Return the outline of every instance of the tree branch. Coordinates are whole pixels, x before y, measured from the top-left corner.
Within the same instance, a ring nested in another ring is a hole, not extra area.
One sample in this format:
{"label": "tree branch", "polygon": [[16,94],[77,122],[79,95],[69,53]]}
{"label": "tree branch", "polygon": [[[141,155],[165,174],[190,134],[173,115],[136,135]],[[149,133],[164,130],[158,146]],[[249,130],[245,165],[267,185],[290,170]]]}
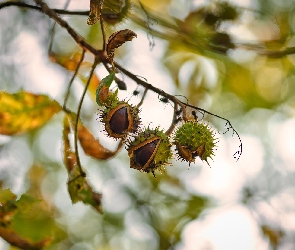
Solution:
{"label": "tree branch", "polygon": [[76,32],[68,23],[58,16],[56,12],[52,9],[49,8],[48,5],[41,0],[35,0],[35,2],[39,5],[40,5],[42,12],[43,12],[48,16],[51,18],[62,27],[68,31],[68,32],[79,46],[83,49],[90,52],[95,55],[97,55],[101,53],[93,47],[83,39],[81,35]]}
{"label": "tree branch", "polygon": [[[12,2],[8,2],[0,3],[0,9],[2,9],[6,7],[15,6],[19,7],[26,8],[39,11],[42,12],[42,8],[34,5],[27,4],[22,2],[16,2],[10,1]],[[55,13],[59,14],[68,15],[83,15],[88,16],[89,12],[90,11],[72,11],[60,9],[52,9]]]}
{"label": "tree branch", "polygon": [[[90,11],[72,11],[60,9],[50,9],[47,4],[39,0],[35,0],[36,3],[42,7],[32,5],[20,2],[5,2],[0,4],[0,9],[7,7],[14,6],[26,8],[43,12],[51,18],[55,20],[60,26],[68,30],[69,33],[82,48],[90,52],[95,55],[97,55],[102,52],[94,48],[89,44],[75,31],[63,20],[56,14],[67,15],[73,15],[88,16]],[[295,54],[295,47],[290,47],[283,50],[278,50],[256,49],[261,45],[257,44],[242,46],[237,46],[245,49],[251,51],[255,51],[258,55],[265,56],[271,58],[282,58],[291,54]],[[162,39],[170,40],[175,40],[175,37],[170,34],[162,33],[149,27],[146,27],[146,22],[138,17],[134,16],[130,19],[136,23],[147,29],[151,32],[158,37]],[[177,26],[157,16],[153,15],[151,18],[156,21],[165,28],[169,28],[175,31],[178,36],[182,33]],[[209,48],[204,48],[204,46],[200,46],[199,40],[197,44],[193,41],[182,39],[176,39],[182,43],[186,43],[186,45],[194,49],[198,48],[198,51],[202,53],[206,50],[210,51]],[[104,12],[102,10],[102,17],[104,16]]]}

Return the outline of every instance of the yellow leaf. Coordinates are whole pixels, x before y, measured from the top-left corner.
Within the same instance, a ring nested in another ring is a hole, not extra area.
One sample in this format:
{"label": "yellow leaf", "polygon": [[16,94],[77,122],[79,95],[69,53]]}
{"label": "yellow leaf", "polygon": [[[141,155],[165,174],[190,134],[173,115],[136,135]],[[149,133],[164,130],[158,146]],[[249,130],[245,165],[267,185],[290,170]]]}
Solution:
{"label": "yellow leaf", "polygon": [[21,133],[29,131],[37,128],[43,125],[55,114],[61,110],[61,106],[56,101],[49,98],[48,96],[40,94],[35,94],[27,92],[22,91],[14,94],[3,92],[0,93],[0,134],[8,135],[12,135]]}
{"label": "yellow leaf", "polygon": [[58,64],[66,69],[70,71],[75,71],[79,62],[81,59],[82,53],[79,51],[78,51],[73,54],[64,55],[60,55],[52,53],[50,55],[50,60],[53,62]]}

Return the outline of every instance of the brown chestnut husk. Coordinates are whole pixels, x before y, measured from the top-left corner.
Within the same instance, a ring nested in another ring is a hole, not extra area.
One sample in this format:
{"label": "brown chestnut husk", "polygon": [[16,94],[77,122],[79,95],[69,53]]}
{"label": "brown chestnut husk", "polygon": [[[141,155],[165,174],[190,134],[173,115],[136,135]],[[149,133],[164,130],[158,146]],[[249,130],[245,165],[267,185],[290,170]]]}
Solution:
{"label": "brown chestnut husk", "polygon": [[140,110],[135,106],[133,106],[123,101],[116,101],[110,107],[106,107],[100,116],[102,121],[105,125],[105,130],[109,136],[117,139],[121,138],[125,138],[129,133],[135,133],[138,129],[140,123],[140,119],[138,115]]}

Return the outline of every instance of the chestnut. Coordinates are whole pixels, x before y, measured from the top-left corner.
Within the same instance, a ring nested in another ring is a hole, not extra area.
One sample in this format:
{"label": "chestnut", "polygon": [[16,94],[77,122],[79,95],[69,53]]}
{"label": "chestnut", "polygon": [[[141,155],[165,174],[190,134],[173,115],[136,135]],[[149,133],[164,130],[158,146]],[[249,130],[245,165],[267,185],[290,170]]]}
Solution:
{"label": "chestnut", "polygon": [[124,105],[119,105],[119,106],[115,108],[108,114],[107,119],[107,129],[110,131],[108,131],[110,134],[113,133],[120,135],[124,135],[126,132],[126,131],[130,130],[130,126],[128,125],[132,125],[132,118],[130,113],[130,109],[128,106]]}
{"label": "chestnut", "polygon": [[140,170],[145,170],[149,165],[153,159],[154,157],[160,142],[159,138],[155,137],[148,140],[144,141],[141,143],[130,149],[131,150],[132,150],[133,157],[132,160],[135,167]]}
{"label": "chestnut", "polygon": [[103,124],[104,122],[105,124],[105,129],[109,136],[117,139],[126,137],[128,133],[135,133],[138,128],[140,122],[140,118],[138,116],[139,111],[137,107],[134,107],[125,102],[119,102],[116,106],[108,108],[103,112],[101,116]]}
{"label": "chestnut", "polygon": [[168,163],[168,160],[172,157],[171,146],[168,136],[162,131],[158,129],[151,130],[147,128],[144,130],[140,131],[133,141],[129,140],[129,144],[127,149],[130,160],[130,167],[141,171],[149,173],[150,172],[154,173],[155,169],[162,170],[164,166]]}

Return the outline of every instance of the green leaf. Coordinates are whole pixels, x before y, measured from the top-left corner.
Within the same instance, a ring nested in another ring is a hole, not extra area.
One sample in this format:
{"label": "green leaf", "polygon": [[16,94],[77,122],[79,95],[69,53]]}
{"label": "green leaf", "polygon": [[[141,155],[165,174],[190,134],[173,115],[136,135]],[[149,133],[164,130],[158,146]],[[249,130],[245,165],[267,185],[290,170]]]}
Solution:
{"label": "green leaf", "polygon": [[17,212],[17,206],[15,205],[15,201],[17,197],[16,195],[12,193],[9,189],[4,189],[6,190],[0,190],[0,226],[5,226],[10,224],[11,220],[13,217]]}
{"label": "green leaf", "polygon": [[27,194],[23,194],[15,203],[16,206],[20,209],[21,209],[22,213],[26,213],[30,211],[34,205],[35,205],[42,201],[41,200],[31,196]]}
{"label": "green leaf", "polygon": [[29,131],[37,128],[43,125],[55,114],[61,110],[61,106],[56,101],[49,98],[48,96],[40,94],[35,94],[27,92],[22,91],[14,94],[3,92],[0,93],[0,134],[8,135],[12,135],[21,133]]}
{"label": "green leaf", "polygon": [[107,86],[108,87],[110,87],[111,84],[115,78],[115,72],[113,71],[111,71],[110,74],[101,80],[101,85],[103,84]]}
{"label": "green leaf", "polygon": [[101,200],[102,196],[100,193],[94,192],[84,176],[81,176],[79,170],[77,166],[75,166],[75,167],[71,172],[69,175],[68,188],[69,193],[72,201],[74,203],[81,201],[85,204],[88,204],[95,208],[99,213],[102,213]]}
{"label": "green leaf", "polygon": [[[5,240],[12,245],[17,247],[21,249],[41,249],[43,248],[50,243],[51,240],[49,239],[45,239],[37,242],[33,242],[19,235],[19,234],[8,228],[6,228],[0,227],[0,236]],[[9,248],[12,249],[14,248]]]}
{"label": "green leaf", "polygon": [[51,211],[45,209],[44,203],[32,196],[27,194],[23,194],[20,199],[16,200],[16,195],[12,193],[8,188],[4,190],[0,190],[0,197],[1,203],[0,210],[0,236],[5,240],[12,245],[22,249],[40,249],[49,244],[54,239],[62,236],[62,231],[56,225],[53,219]]}
{"label": "green leaf", "polygon": [[96,91],[96,100],[97,104],[101,106],[104,105],[104,102],[108,96],[108,91],[110,86],[115,78],[115,73],[113,70],[109,75],[102,79]]}
{"label": "green leaf", "polygon": [[0,190],[0,204],[5,204],[9,201],[14,200],[18,197],[16,195],[12,193],[10,189],[3,189],[5,190]]}

